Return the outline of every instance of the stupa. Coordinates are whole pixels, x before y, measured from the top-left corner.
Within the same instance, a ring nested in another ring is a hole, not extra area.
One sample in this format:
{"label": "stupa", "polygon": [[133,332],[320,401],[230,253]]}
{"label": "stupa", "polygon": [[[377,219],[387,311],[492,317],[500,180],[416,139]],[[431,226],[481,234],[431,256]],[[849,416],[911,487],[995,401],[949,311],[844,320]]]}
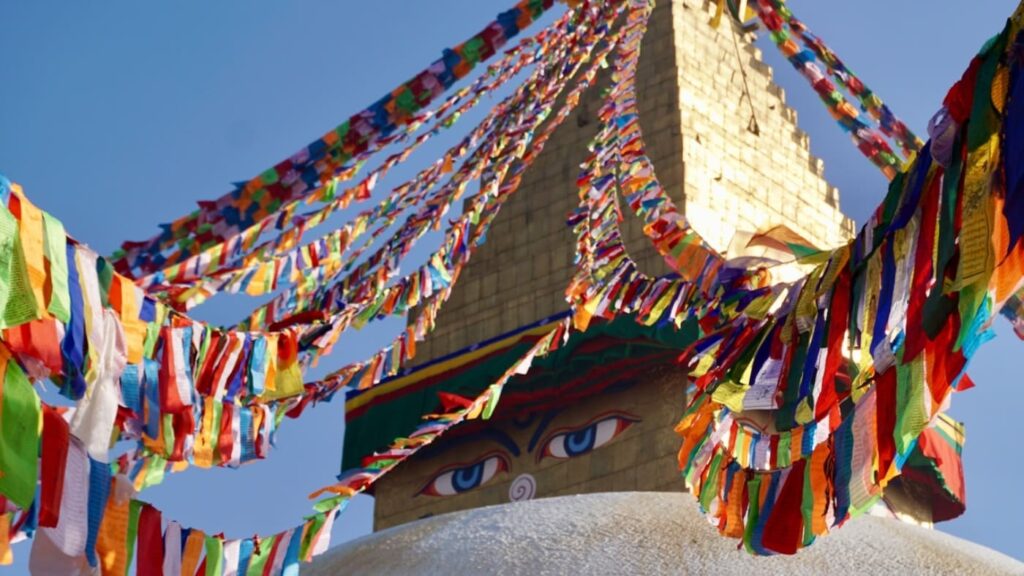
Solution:
{"label": "stupa", "polygon": [[[910,458],[902,480],[889,485],[882,505],[795,557],[754,558],[717,536],[683,488],[676,462],[679,439],[672,430],[685,404],[686,373],[673,366],[673,346],[686,337],[644,328],[626,320],[589,330],[508,386],[492,420],[463,423],[375,484],[375,534],[339,546],[310,566],[313,574],[557,573],[879,574],[889,573],[1021,574],[1024,564],[986,548],[929,529],[933,522],[961,513],[964,491],[959,455],[962,429],[948,418],[928,433],[945,458]],[[805,243],[828,248],[849,240],[855,227],[840,211],[838,190],[824,179],[822,161],[809,153],[809,141],[740,20],[711,27],[715,3],[696,0],[659,1],[644,40],[638,76],[640,120],[659,177],[700,233],[724,253],[737,233],[780,227]],[[344,468],[358,467],[355,455],[368,453],[408,427],[443,394],[474,396],[566,312],[563,290],[572,273],[573,239],[564,219],[576,197],[576,171],[594,134],[601,85],[589,91],[573,122],[562,126],[495,223],[493,237],[474,258],[437,321],[437,330],[418,352],[425,361],[369,392],[349,394]],[[630,213],[624,225],[630,253],[650,275],[668,273]]]}
{"label": "stupa", "polygon": [[[673,361],[693,336],[667,327],[644,327],[625,317],[572,336],[562,349],[534,363],[530,371],[508,386],[492,419],[461,424],[374,484],[376,530],[442,513],[533,498],[599,492],[684,490],[676,462],[680,439],[673,430],[686,403],[686,375]],[[658,1],[643,42],[637,78],[640,121],[658,177],[699,233],[716,249],[727,253],[737,237],[748,238],[755,231],[773,230],[802,244],[831,249],[854,236],[854,224],[839,209],[839,191],[825,180],[823,161],[810,153],[808,136],[797,126],[797,117],[740,19],[723,19],[719,26],[710,26],[716,3],[694,0]],[[436,320],[435,332],[417,348],[417,363],[380,386],[348,394],[343,469],[359,468],[359,456],[382,448],[448,399],[474,397],[569,312],[563,291],[573,275],[574,238],[565,221],[577,198],[576,177],[593,135],[606,78],[589,89],[571,121],[558,129],[492,226],[488,241],[474,256]],[[947,455],[941,471],[928,458],[911,459],[905,474],[916,482],[893,482],[884,500],[889,511],[926,525],[959,514],[964,500],[959,455],[961,432],[957,424],[947,419],[931,446]],[[623,227],[629,253],[650,276],[670,272],[644,235],[639,219],[627,211]]]}

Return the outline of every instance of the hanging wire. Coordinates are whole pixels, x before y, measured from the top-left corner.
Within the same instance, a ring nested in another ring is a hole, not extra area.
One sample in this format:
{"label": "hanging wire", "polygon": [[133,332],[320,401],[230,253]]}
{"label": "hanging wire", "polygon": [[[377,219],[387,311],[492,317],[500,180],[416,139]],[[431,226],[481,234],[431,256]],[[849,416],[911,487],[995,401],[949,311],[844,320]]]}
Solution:
{"label": "hanging wire", "polygon": [[742,58],[738,43],[737,34],[734,24],[728,23],[731,33],[734,47],[734,51],[741,74],[743,82],[743,94],[740,101],[745,97],[748,103],[751,115],[748,123],[747,130],[754,135],[760,135],[758,119],[756,117],[756,111],[750,93],[748,76],[745,63]]}

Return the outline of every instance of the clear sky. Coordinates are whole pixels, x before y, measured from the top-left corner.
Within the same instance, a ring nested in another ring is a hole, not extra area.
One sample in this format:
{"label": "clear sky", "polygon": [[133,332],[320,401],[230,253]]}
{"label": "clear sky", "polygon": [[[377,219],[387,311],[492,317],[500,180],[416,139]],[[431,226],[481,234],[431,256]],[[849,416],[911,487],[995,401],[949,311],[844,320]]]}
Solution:
{"label": "clear sky", "polygon": [[[0,68],[6,84],[0,102],[0,172],[23,185],[34,202],[63,220],[71,234],[107,254],[123,240],[150,237],[157,225],[193,209],[197,200],[218,197],[234,181],[247,179],[299,149],[436,59],[441,49],[471,36],[513,0],[455,0],[366,2],[313,0],[285,3],[259,0],[160,4],[114,1],[100,3],[6,2],[0,7]],[[791,8],[920,134],[945,93],[987,37],[997,32],[1017,3],[1013,0],[956,1],[862,0],[857,2],[790,0]],[[238,470],[188,471],[143,494],[179,522],[235,537],[274,532],[296,525],[309,510],[308,492],[331,481],[339,468],[344,408],[339,400],[285,425],[271,459]],[[979,387],[954,398],[953,415],[967,422],[967,514],[939,528],[1024,559],[1024,497],[1019,489],[1020,459],[1013,456],[1014,420],[1024,402],[1024,388],[1009,359],[1024,350],[1003,321],[996,320],[998,338],[976,356],[970,371]],[[762,40],[761,44],[805,130],[811,134],[813,152],[826,160],[826,174],[841,190],[843,209],[860,223],[883,196],[884,181],[843,136],[799,76]],[[347,339],[333,365],[367,356],[401,322],[390,322]],[[335,544],[369,532],[373,500],[360,497],[335,526]],[[244,303],[224,301],[198,313],[200,318],[225,322],[239,318]],[[15,572],[25,570],[28,546],[17,546]]]}

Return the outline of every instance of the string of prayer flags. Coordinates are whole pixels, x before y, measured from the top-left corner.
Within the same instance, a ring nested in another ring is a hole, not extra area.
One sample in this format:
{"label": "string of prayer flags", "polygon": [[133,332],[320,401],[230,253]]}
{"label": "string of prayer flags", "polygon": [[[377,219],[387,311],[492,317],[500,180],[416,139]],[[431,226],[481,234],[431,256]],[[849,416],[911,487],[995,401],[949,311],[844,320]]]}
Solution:
{"label": "string of prayer flags", "polygon": [[[394,342],[367,361],[344,367],[327,376],[321,383],[330,394],[340,386],[352,385],[360,389],[371,387],[383,379],[396,374],[402,364],[398,361],[389,361],[394,355],[406,350],[405,359],[411,358],[408,353],[415,350],[415,342],[423,340],[433,328],[435,316],[450,293],[450,288],[434,289],[432,276],[428,274],[412,275],[407,293],[401,284],[396,284],[396,290],[402,294],[410,293],[409,307],[416,305],[421,306],[420,314],[407,331],[400,334]],[[450,270],[449,276],[457,278],[463,265],[467,263],[474,249],[485,241],[490,224],[498,214],[501,205],[517,187],[520,177],[543,149],[545,143],[570,114],[578,102],[583,91],[592,84],[606,57],[617,44],[618,33],[613,32],[604,37],[598,54],[590,59],[591,64],[572,91],[566,96],[565,103],[556,115],[549,120],[535,137],[527,155],[509,172],[508,181],[497,192],[496,203],[476,204],[466,209],[462,226],[467,227],[475,218],[477,222],[471,237],[467,240],[452,239],[452,243],[465,243],[468,247]],[[446,261],[451,251],[444,251]]]}
{"label": "string of prayer flags", "polygon": [[[571,12],[567,12],[556,24],[521,42],[474,82],[448,97],[437,109],[420,112],[418,120],[406,126],[402,133],[394,137],[394,145],[404,141],[435,117],[432,127],[416,137],[403,150],[389,156],[357,184],[342,191],[337,190],[339,182],[337,178],[328,182],[322,195],[283,203],[276,213],[269,215],[256,224],[218,243],[210,244],[209,238],[195,237],[187,246],[179,242],[177,251],[166,258],[161,269],[138,279],[140,285],[149,289],[190,286],[200,279],[218,279],[219,273],[242,274],[256,260],[271,252],[285,250],[299,241],[306,230],[316,227],[337,211],[346,208],[354,201],[363,201],[369,198],[378,180],[387,175],[390,170],[407,159],[414,151],[444,130],[452,128],[463,115],[525,68],[533,65],[553,47],[565,42]],[[436,180],[444,168],[445,162],[435,162],[414,178],[395,189],[389,197],[380,203],[378,211],[417,204],[421,200],[413,194],[422,193],[425,179]],[[491,115],[445,155],[446,162],[470,150],[470,144],[487,132],[497,116]],[[325,205],[310,213],[292,216],[302,203],[310,203],[315,199],[326,201]],[[281,236],[257,246],[253,246],[260,234],[269,229],[282,230]]]}
{"label": "string of prayer flags", "polygon": [[836,53],[827,46],[821,38],[813,34],[802,21],[798,20],[783,0],[770,0],[778,15],[784,19],[790,32],[825,65],[832,78],[845,90],[858,99],[863,110],[878,123],[881,131],[900,146],[905,158],[908,158],[922,147],[923,143],[893,112],[874,91],[869,88],[855,73],[848,68]]}
{"label": "string of prayer flags", "polygon": [[307,196],[337,176],[350,170],[349,161],[380,148],[397,128],[415,121],[416,113],[468,75],[477,64],[488,59],[554,5],[554,0],[520,0],[514,8],[501,14],[480,33],[451,49],[446,49],[442,57],[410,80],[295,154],[214,201],[200,202],[198,210],[162,226],[163,232],[146,241],[125,243],[112,262],[122,274],[132,271],[151,272],[162,263],[161,252],[193,234],[208,234],[211,241],[222,241],[236,230],[248,227],[277,210],[281,203]]}
{"label": "string of prayer flags", "polygon": [[[392,346],[387,347],[367,362],[346,367],[314,385],[317,397],[330,397],[340,386],[351,385],[363,388],[371,386],[398,370],[399,362],[392,359],[395,355],[404,352],[408,358],[415,348],[415,341],[423,339],[433,327],[433,320],[441,304],[446,300],[449,290],[445,288],[437,292],[437,296],[423,305],[420,315],[409,330],[399,336]],[[556,128],[563,123],[578,102],[580,94],[586,89],[604,64],[605,55],[614,47],[617,35],[613,33],[603,38],[603,45],[599,55],[590,59],[591,64],[558,113],[534,138],[532,150],[508,172],[508,181],[498,189],[496,199],[503,201],[517,188],[520,176],[538,155],[544,144]],[[467,213],[480,212],[473,239],[467,244],[472,248],[483,242],[490,223],[497,216],[499,204],[490,205],[486,204],[479,207],[467,208]],[[605,18],[615,19],[616,11],[603,12]],[[432,297],[428,283],[422,282],[427,291],[423,294],[428,298]],[[588,51],[593,50],[593,42],[586,42],[582,48]],[[585,58],[575,58],[573,67],[578,68]],[[468,260],[471,250],[465,252],[460,266]],[[540,122],[546,117],[546,112],[533,120]],[[603,29],[598,25],[591,34],[596,34]],[[453,278],[459,276],[457,267],[451,274]],[[530,114],[523,118],[532,118],[537,115]]]}
{"label": "string of prayer flags", "polygon": [[[891,181],[900,169],[900,160],[889,145],[883,133],[874,129],[865,122],[856,106],[847,99],[816,63],[816,52],[811,49],[801,50],[793,39],[794,35],[800,38],[804,28],[797,28],[802,32],[791,34],[791,24],[780,15],[774,0],[757,0],[755,4],[760,20],[768,30],[772,40],[797,71],[801,73],[810,84],[828,110],[830,114],[850,136],[856,147]],[[885,125],[897,129],[885,116]]]}
{"label": "string of prayer flags", "polygon": [[785,21],[786,26],[795,37],[810,50],[825,67],[829,74],[835,81],[860,102],[861,109],[877,122],[883,133],[897,143],[906,158],[919,151],[925,144],[894,114],[877,93],[872,90],[844,64],[838,54],[819,37],[814,35],[801,20],[797,18],[783,0],[770,0],[777,12]]}
{"label": "string of prayer flags", "polygon": [[[78,404],[67,416],[68,432],[80,441],[94,459],[106,461],[108,447],[117,438],[138,439],[170,459],[188,459],[194,442],[213,434],[212,426],[226,412],[225,422],[246,423],[245,432],[258,447],[270,440],[275,402],[301,395],[304,391],[298,366],[303,337],[302,328],[266,333],[247,333],[218,330],[180,316],[113,271],[109,263],[65,236],[62,248],[54,238],[45,239],[42,226],[22,225],[21,217],[40,223],[53,219],[30,203],[18,186],[5,184],[1,190],[0,220],[13,219],[6,255],[16,278],[28,278],[25,261],[42,257],[42,275],[31,281],[44,288],[38,296],[28,282],[6,292],[7,299],[28,310],[20,325],[10,326],[0,333],[6,384],[1,388],[5,418],[0,418],[8,448],[0,454],[3,492],[17,504],[30,504],[35,491],[41,420],[54,421],[43,417],[29,379],[51,378],[62,394]],[[23,246],[51,246],[35,256],[26,256]],[[63,318],[50,313],[56,302]],[[52,427],[43,427],[44,445]],[[234,404],[221,410],[224,401]]]}
{"label": "string of prayer flags", "polygon": [[[280,319],[286,311],[292,313],[322,307],[322,303],[312,299],[323,298],[328,286],[342,273],[349,272],[341,289],[348,295],[355,289],[373,292],[390,277],[374,276],[381,266],[388,266],[388,274],[395,273],[390,264],[395,255],[404,255],[423,234],[437,224],[469,180],[477,177],[483,163],[515,151],[515,144],[525,138],[528,132],[512,139],[507,137],[508,125],[498,131],[497,126],[514,111],[550,104],[539,103],[538,96],[528,91],[550,72],[555,72],[554,63],[562,61],[565,49],[577,44],[582,27],[577,27],[570,33],[549,34],[535,55],[544,62],[518,90],[513,98],[524,100],[516,106],[506,105],[510,99],[495,107],[473,132],[444,154],[445,162],[458,160],[473,152],[464,166],[459,169],[439,191],[428,194],[450,171],[445,171],[441,161],[435,162],[415,177],[399,186],[374,209],[356,216],[351,222],[322,238],[261,263],[254,261],[252,265],[231,272],[232,277],[215,281],[213,286],[197,295],[244,290],[254,296],[273,290],[286,281],[300,281],[252,314],[260,318],[259,323],[248,322],[243,325],[249,328],[265,327]],[[394,241],[380,248],[360,268],[350,269],[372,242],[393,226],[397,218],[409,208],[422,207],[419,214],[409,217],[402,228],[393,234]],[[372,230],[368,241],[348,255],[344,254],[357,240]],[[322,221],[319,214],[303,226],[312,226]],[[556,26],[565,27],[569,19],[563,19]],[[201,301],[190,295],[189,305]]]}

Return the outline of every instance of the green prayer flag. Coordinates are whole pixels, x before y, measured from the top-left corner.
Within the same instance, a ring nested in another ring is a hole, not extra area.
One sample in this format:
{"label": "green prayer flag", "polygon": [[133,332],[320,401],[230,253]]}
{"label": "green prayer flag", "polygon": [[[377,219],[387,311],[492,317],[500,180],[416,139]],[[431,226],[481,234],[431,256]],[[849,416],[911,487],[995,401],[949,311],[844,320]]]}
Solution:
{"label": "green prayer flag", "polygon": [[801,511],[803,519],[804,532],[803,543],[804,547],[808,546],[813,543],[816,537],[813,530],[813,521],[815,497],[812,481],[811,464],[809,456],[805,470],[803,492],[801,504]]}
{"label": "green prayer flag", "polygon": [[920,358],[908,363],[904,363],[901,352],[897,367],[897,416],[893,434],[898,454],[905,454],[909,452],[920,434],[928,425],[930,418],[923,399],[931,394],[925,381],[924,366],[924,361]]}
{"label": "green prayer flag", "polygon": [[334,512],[329,510],[329,512],[321,513],[309,518],[305,524],[308,528],[304,527],[303,538],[301,543],[299,557],[301,561],[307,558],[313,543],[313,539],[319,532],[326,521],[326,515]]}
{"label": "green prayer flag", "polygon": [[101,302],[104,308],[111,308],[110,297],[110,291],[115,273],[113,267],[108,260],[101,258],[97,258],[96,267],[97,276],[100,288],[99,293]]}
{"label": "green prayer flag", "polygon": [[137,537],[139,520],[144,503],[134,499],[129,502],[129,515],[126,539],[127,547],[127,556],[125,566],[130,566],[134,556]]}
{"label": "green prayer flag", "polygon": [[167,460],[156,454],[151,454],[147,459],[142,488],[143,490],[147,488],[161,484],[165,478]]}
{"label": "green prayer flag", "polygon": [[324,514],[347,504],[347,497],[342,495],[338,495],[318,501],[314,504],[313,509],[320,513]]}
{"label": "green prayer flag", "polygon": [[0,329],[11,328],[39,318],[39,308],[28,280],[27,269],[22,249],[17,220],[6,207],[0,205]]}
{"label": "green prayer flag", "polygon": [[213,536],[207,536],[205,539],[206,561],[206,576],[222,576],[223,570],[223,542],[220,538]]}
{"label": "green prayer flag", "polygon": [[39,398],[25,374],[13,359],[8,359],[3,384],[0,390],[0,493],[23,509],[27,509],[34,499],[38,474],[41,411]]}
{"label": "green prayer flag", "polygon": [[747,489],[749,497],[749,504],[747,510],[747,515],[743,539],[743,543],[747,552],[751,554],[756,554],[753,544],[754,544],[755,528],[758,525],[761,505],[763,504],[760,500],[761,475],[755,474],[747,481]]}
{"label": "green prayer flag", "polygon": [[503,387],[496,384],[490,386],[491,395],[486,404],[483,410],[482,417],[485,421],[490,419],[500,400],[500,398]]}
{"label": "green prayer flag", "polygon": [[48,311],[63,323],[68,323],[70,319],[70,296],[68,282],[69,273],[67,255],[67,241],[65,229],[61,222],[47,213],[43,211],[44,229],[44,243],[45,255],[49,264],[50,279],[52,295],[48,307]]}
{"label": "green prayer flag", "polygon": [[719,491],[719,487],[718,483],[719,477],[718,473],[721,468],[721,464],[723,457],[723,452],[717,451],[709,467],[707,468],[710,472],[704,486],[700,492],[699,501],[703,510],[710,510],[712,501],[717,495]]}
{"label": "green prayer flag", "polygon": [[269,559],[272,551],[277,540],[281,535],[279,534],[274,537],[260,541],[258,550],[254,550],[249,562],[246,572],[246,576],[262,576],[267,562]]}

